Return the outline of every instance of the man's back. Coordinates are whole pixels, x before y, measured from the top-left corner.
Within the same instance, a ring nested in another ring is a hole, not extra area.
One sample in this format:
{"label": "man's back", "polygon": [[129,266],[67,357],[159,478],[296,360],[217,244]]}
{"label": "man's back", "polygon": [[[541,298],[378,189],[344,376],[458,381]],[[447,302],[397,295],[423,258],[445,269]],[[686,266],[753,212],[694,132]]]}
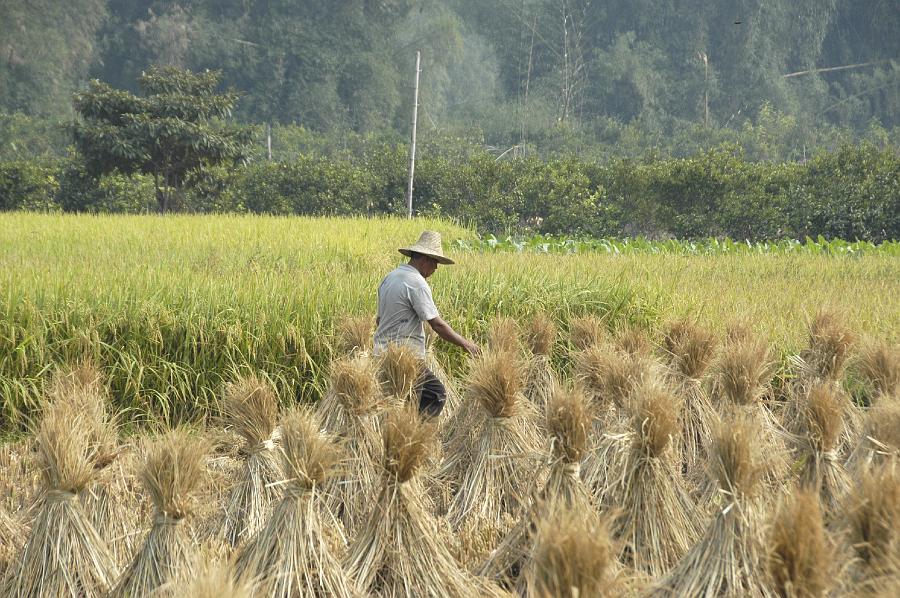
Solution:
{"label": "man's back", "polygon": [[374,349],[377,354],[391,342],[402,343],[414,348],[421,356],[425,357],[425,339],[423,323],[440,316],[433,300],[431,290],[425,279],[414,266],[404,264],[389,273],[383,280],[378,290],[378,308],[377,317],[378,324],[374,339]]}

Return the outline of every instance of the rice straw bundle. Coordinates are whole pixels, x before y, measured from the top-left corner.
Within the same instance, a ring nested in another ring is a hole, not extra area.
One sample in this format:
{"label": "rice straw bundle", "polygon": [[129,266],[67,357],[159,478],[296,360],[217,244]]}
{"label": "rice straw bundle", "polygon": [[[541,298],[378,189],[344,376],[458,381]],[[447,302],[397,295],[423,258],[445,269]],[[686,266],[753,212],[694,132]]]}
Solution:
{"label": "rice straw bundle", "polygon": [[580,478],[580,464],[587,451],[591,422],[591,417],[586,398],[580,388],[568,389],[556,386],[546,408],[546,426],[551,438],[551,464],[546,484],[536,493],[529,513],[520,519],[480,568],[479,574],[510,584],[517,576],[532,547],[536,524],[559,509],[574,510],[585,518],[596,517],[596,509],[590,492]]}
{"label": "rice straw bundle", "polygon": [[842,379],[846,363],[852,349],[856,342],[856,335],[847,327],[843,314],[826,309],[821,309],[809,325],[808,345],[800,354],[796,362],[800,367],[802,380],[810,382],[819,381],[838,382]]}
{"label": "rice straw bundle", "polygon": [[418,408],[418,401],[416,397],[416,385],[423,371],[424,361],[412,348],[404,344],[390,343],[379,357],[378,366],[378,378],[384,395],[393,402],[413,402]]}
{"label": "rice straw bundle", "polygon": [[844,505],[843,519],[847,541],[856,557],[851,574],[853,584],[864,588],[872,583],[900,576],[900,535],[897,524],[900,519],[900,476],[894,463],[887,463],[862,472],[846,498]]}
{"label": "rice straw bundle", "polygon": [[525,387],[523,394],[538,410],[543,411],[554,388],[558,383],[558,379],[553,369],[551,358],[557,332],[556,327],[552,320],[545,314],[538,314],[531,320],[527,333],[527,337],[531,356],[527,365]]}
{"label": "rice straw bundle", "polygon": [[332,478],[327,484],[325,492],[330,510],[340,517],[347,532],[352,535],[364,519],[377,491],[382,453],[382,444],[378,412],[381,405],[378,384],[374,367],[370,359],[364,355],[353,358],[340,360],[332,364],[330,385],[338,399],[336,410],[342,412],[342,425],[338,428],[324,428],[342,441],[346,455],[343,467],[350,475],[345,479]]}
{"label": "rice straw bundle", "polygon": [[797,488],[781,505],[770,526],[767,545],[767,561],[768,585],[775,595],[787,598],[819,598],[826,595],[830,588],[835,585],[835,551],[824,526],[821,506],[816,491]]}
{"label": "rice straw bundle", "polygon": [[87,487],[94,472],[95,432],[92,427],[91,414],[77,408],[73,401],[58,401],[46,405],[36,436],[45,490],[25,546],[5,593],[18,598],[41,596],[59,597],[76,595],[86,597],[105,595],[116,576],[114,560],[108,547],[91,523],[76,495]]}
{"label": "rice straw bundle", "polygon": [[441,474],[452,480],[459,480],[459,486],[449,505],[447,518],[456,530],[470,519],[489,525],[499,525],[505,514],[516,518],[527,501],[541,471],[539,460],[543,444],[539,435],[532,406],[522,396],[523,375],[521,365],[511,353],[486,353],[474,363],[469,378],[468,392],[477,402],[483,414],[475,429],[474,442],[461,448],[461,452],[445,462]]}
{"label": "rice straw bundle", "polygon": [[886,399],[878,403],[867,412],[862,434],[859,442],[852,452],[849,460],[854,468],[867,467],[871,465],[877,465],[888,462],[896,463],[900,454],[900,400]]}
{"label": "rice straw bundle", "polygon": [[525,565],[519,583],[519,593],[529,598],[570,598],[619,596],[624,594],[619,582],[615,557],[616,549],[610,537],[605,518],[593,517],[583,517],[582,511],[562,509],[551,514],[539,524],[534,548]]}
{"label": "rice straw bundle", "polygon": [[603,322],[597,317],[593,315],[587,315],[571,319],[569,325],[569,336],[572,347],[577,351],[582,351],[592,346],[602,344],[606,338],[606,328]]}
{"label": "rice straw bundle", "polygon": [[254,598],[252,585],[243,580],[238,579],[232,562],[213,558],[210,554],[202,552],[195,556],[193,564],[181,575],[179,579],[163,589],[159,594],[176,598],[188,597],[193,598]]}
{"label": "rice straw bundle", "polygon": [[[770,488],[780,487],[789,467],[786,443],[787,433],[764,402],[772,371],[768,344],[748,333],[726,343],[713,368],[713,388],[722,412],[737,411],[757,421],[762,436],[758,441],[765,444],[768,457],[768,467],[765,482]],[[707,491],[715,492],[713,485],[707,482]]]}
{"label": "rice straw bundle", "polygon": [[4,508],[0,507],[0,580],[3,579],[8,567],[12,564],[20,553],[25,541],[25,531],[22,525],[6,512]]}
{"label": "rice straw bundle", "polygon": [[883,398],[900,399],[900,348],[881,342],[876,343],[870,341],[861,352],[858,365],[859,372],[868,383],[872,390],[870,403],[874,404]]}
{"label": "rice straw bundle", "polygon": [[660,596],[772,596],[763,581],[762,521],[761,480],[765,472],[764,454],[757,442],[759,431],[758,423],[745,416],[738,416],[716,425],[710,448],[711,474],[718,484],[722,503],[699,541],[658,584],[652,594]]}
{"label": "rice straw bundle", "polygon": [[145,450],[141,479],[157,511],[152,526],[139,550],[111,593],[112,597],[144,596],[176,578],[189,563],[193,540],[186,526],[185,520],[194,508],[194,493],[204,478],[208,448],[207,443],[202,439],[190,436],[183,430],[174,430],[165,433],[149,442]]}
{"label": "rice straw bundle", "polygon": [[350,355],[370,352],[375,326],[375,319],[369,315],[362,316],[345,316],[339,321],[336,331],[336,343],[338,352],[343,355]]}
{"label": "rice straw bundle", "polygon": [[523,353],[524,349],[521,338],[520,330],[516,321],[509,317],[496,317],[489,326],[487,347],[492,352],[508,352],[518,355]]}
{"label": "rice straw bundle", "polygon": [[229,545],[234,546],[257,533],[270,515],[272,506],[278,495],[278,490],[273,486],[283,478],[277,451],[275,433],[278,416],[278,401],[273,387],[268,382],[254,376],[240,378],[225,387],[223,410],[224,419],[231,428],[244,439],[242,471],[230,493],[223,523],[224,536]]}
{"label": "rice straw bundle", "polygon": [[652,347],[649,336],[644,330],[631,326],[625,326],[617,331],[614,337],[613,344],[619,350],[629,355],[640,357],[649,357],[652,352]]}
{"label": "rice straw bundle", "polygon": [[254,585],[254,593],[275,598],[291,598],[295,596],[333,596],[345,598],[358,595],[357,588],[340,565],[345,541],[340,531],[341,525],[324,505],[323,487],[334,474],[343,452],[333,439],[319,431],[318,423],[309,412],[295,411],[285,416],[282,427],[283,465],[286,479],[283,496],[263,530],[247,544],[238,558],[237,567],[239,577]]}
{"label": "rice straw bundle", "polygon": [[794,436],[794,448],[797,459],[802,464],[799,476],[802,487],[816,493],[829,513],[836,508],[840,499],[849,488],[850,480],[838,454],[837,449],[843,429],[844,402],[836,393],[832,384],[817,384],[810,389],[801,408],[804,417],[798,420],[804,422],[800,428],[791,431]]}
{"label": "rice straw bundle", "polygon": [[618,510],[621,514],[616,523],[616,537],[622,540],[623,562],[654,577],[662,575],[684,555],[700,536],[700,524],[697,517],[697,508],[684,488],[674,441],[679,437],[679,401],[668,387],[649,377],[637,390],[631,410],[629,438],[630,446],[623,458],[623,472],[608,491],[606,507]]}
{"label": "rice straw bundle", "polygon": [[694,475],[700,465],[705,464],[707,457],[707,449],[711,433],[710,427],[716,413],[709,397],[703,387],[703,378],[712,360],[716,346],[715,336],[709,331],[686,320],[678,320],[669,324],[664,333],[663,344],[669,367],[669,375],[673,382],[676,395],[681,399],[683,406],[681,410],[681,436],[677,442],[682,461],[683,470],[690,475]]}
{"label": "rice straw bundle", "polygon": [[464,597],[484,595],[485,591],[474,579],[459,568],[451,555],[449,547],[450,538],[430,513],[425,496],[418,479],[426,463],[436,448],[436,428],[434,423],[422,420],[415,409],[407,406],[394,409],[388,414],[383,428],[384,450],[384,468],[380,491],[366,523],[351,546],[346,563],[352,578],[356,580],[363,592],[389,597],[436,596]]}

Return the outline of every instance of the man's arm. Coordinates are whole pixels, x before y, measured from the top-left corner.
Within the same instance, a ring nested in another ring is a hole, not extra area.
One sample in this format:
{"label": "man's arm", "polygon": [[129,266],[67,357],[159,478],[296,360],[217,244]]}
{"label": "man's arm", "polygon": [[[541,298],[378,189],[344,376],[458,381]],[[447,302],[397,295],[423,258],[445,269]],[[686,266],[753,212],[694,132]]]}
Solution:
{"label": "man's arm", "polygon": [[453,328],[440,317],[436,317],[427,321],[434,332],[441,338],[446,341],[461,347],[471,355],[476,357],[480,352],[480,348],[475,344],[465,338],[453,330]]}

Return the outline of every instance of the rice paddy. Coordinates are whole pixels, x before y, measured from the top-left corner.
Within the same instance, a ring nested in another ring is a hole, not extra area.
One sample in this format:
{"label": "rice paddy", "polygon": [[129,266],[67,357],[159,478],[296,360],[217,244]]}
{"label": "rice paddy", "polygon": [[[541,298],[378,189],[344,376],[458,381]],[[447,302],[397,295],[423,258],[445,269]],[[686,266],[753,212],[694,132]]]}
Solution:
{"label": "rice paddy", "polygon": [[541,254],[452,250],[459,266],[440,269],[430,281],[443,316],[485,349],[477,360],[434,342],[426,363],[454,387],[445,412],[437,421],[418,416],[412,386],[423,363],[398,348],[375,359],[368,349],[377,283],[400,259],[395,248],[416,238],[422,228],[438,228],[446,239],[475,239],[471,231],[432,221],[187,217],[107,217],[6,214],[0,217],[0,400],[4,440],[0,446],[0,594],[15,596],[195,595],[348,596],[818,596],[895,595],[900,585],[900,395],[900,263],[885,252],[692,255],[670,252]]}

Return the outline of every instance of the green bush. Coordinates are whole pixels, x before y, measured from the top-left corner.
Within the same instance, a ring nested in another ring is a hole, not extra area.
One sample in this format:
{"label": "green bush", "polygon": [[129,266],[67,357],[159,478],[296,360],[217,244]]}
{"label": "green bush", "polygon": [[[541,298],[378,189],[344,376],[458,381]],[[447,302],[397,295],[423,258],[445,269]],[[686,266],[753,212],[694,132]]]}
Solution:
{"label": "green bush", "polygon": [[55,165],[23,160],[0,163],[0,210],[6,211],[13,210],[53,211],[60,209],[53,200],[59,185],[57,178],[57,169]]}
{"label": "green bush", "polygon": [[145,175],[124,175],[115,173],[96,178],[89,174],[79,158],[69,158],[61,163],[59,177],[60,181],[55,200],[62,210],[69,212],[100,213],[122,213],[131,214],[144,213],[155,210],[156,205],[154,185],[152,177]]}

